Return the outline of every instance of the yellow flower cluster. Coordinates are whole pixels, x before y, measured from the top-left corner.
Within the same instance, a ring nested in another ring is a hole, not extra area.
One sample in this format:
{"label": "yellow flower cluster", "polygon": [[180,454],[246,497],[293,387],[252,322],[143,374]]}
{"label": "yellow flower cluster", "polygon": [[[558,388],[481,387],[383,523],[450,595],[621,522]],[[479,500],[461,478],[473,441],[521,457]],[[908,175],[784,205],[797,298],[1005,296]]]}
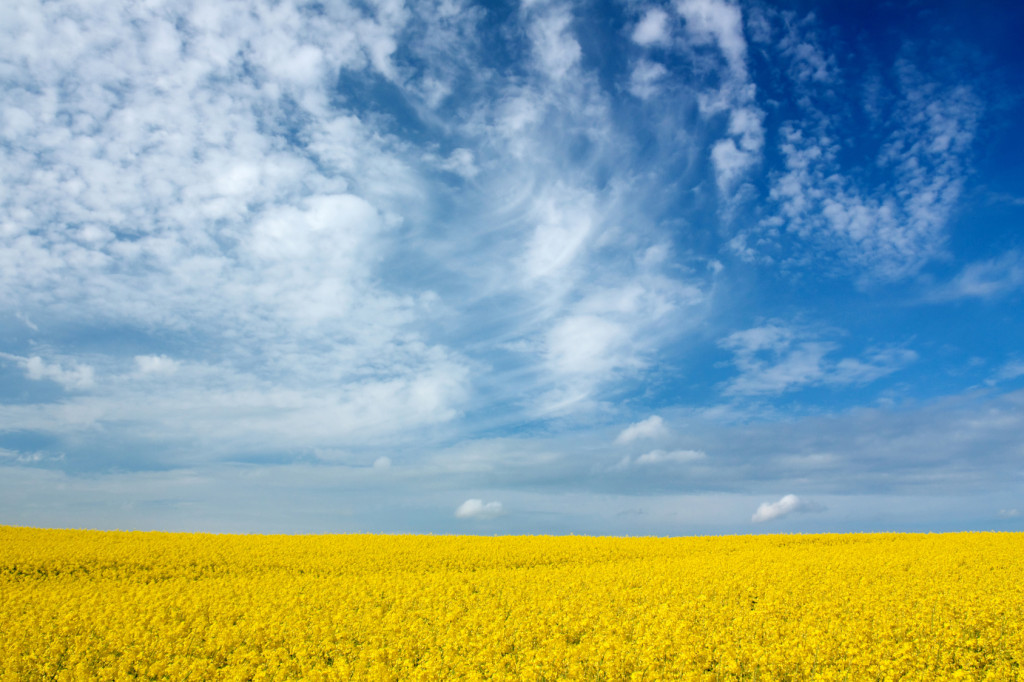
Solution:
{"label": "yellow flower cluster", "polygon": [[247,536],[42,530],[0,527],[0,680],[486,680],[735,680],[1024,680],[1024,535],[1003,533],[920,535],[885,534],[650,538],[399,536]]}

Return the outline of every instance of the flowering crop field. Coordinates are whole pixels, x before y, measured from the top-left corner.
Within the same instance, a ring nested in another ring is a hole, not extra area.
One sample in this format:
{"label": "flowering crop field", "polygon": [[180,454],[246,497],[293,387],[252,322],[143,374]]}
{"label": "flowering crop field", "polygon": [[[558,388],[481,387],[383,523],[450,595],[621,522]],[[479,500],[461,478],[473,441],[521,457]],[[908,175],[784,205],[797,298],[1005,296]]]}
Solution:
{"label": "flowering crop field", "polygon": [[723,680],[1024,679],[1024,535],[1014,533],[802,535],[665,538],[402,536],[376,535],[248,536],[52,530],[0,527],[0,680],[444,680],[448,679]]}

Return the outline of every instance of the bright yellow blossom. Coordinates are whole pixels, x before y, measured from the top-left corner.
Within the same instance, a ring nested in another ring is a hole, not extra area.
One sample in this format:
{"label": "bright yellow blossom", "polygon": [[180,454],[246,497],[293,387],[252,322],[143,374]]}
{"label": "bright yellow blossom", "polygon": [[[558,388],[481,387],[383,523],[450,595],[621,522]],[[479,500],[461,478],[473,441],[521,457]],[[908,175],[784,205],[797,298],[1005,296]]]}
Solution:
{"label": "bright yellow blossom", "polygon": [[333,536],[252,536],[40,530],[0,526],[0,681],[67,680],[556,680],[1020,680],[1024,672],[1024,535],[1004,533],[921,535],[878,534],[691,538],[480,537],[339,535]]}

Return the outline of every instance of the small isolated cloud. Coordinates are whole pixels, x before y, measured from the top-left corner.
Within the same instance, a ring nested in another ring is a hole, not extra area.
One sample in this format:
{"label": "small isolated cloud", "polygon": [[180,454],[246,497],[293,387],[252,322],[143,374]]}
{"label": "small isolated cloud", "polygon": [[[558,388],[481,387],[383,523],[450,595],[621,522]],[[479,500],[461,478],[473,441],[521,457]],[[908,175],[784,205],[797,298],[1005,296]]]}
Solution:
{"label": "small isolated cloud", "polygon": [[657,415],[653,415],[647,419],[630,425],[619,434],[615,441],[616,444],[626,444],[641,439],[652,439],[664,437],[668,434],[668,430],[661,417]]}
{"label": "small isolated cloud", "polygon": [[137,372],[144,375],[157,374],[171,374],[177,371],[178,365],[177,361],[164,355],[141,355],[134,358]]}
{"label": "small isolated cloud", "polygon": [[968,264],[950,283],[930,293],[929,300],[937,302],[968,298],[990,299],[1024,287],[1024,254],[1017,251],[1010,251],[997,258]]}
{"label": "small isolated cloud", "polygon": [[468,499],[458,507],[455,513],[455,517],[466,519],[472,518],[485,519],[493,518],[500,515],[503,511],[501,502],[493,501],[485,503],[480,499]]}
{"label": "small isolated cloud", "polygon": [[672,451],[654,450],[641,456],[636,459],[636,464],[641,465],[651,465],[665,463],[688,463],[704,459],[706,456],[705,452],[694,450],[678,450]]}
{"label": "small isolated cloud", "polygon": [[390,458],[385,456],[381,456],[376,459],[373,464],[373,469],[387,469],[392,466],[392,462]]}
{"label": "small isolated cloud", "polygon": [[800,513],[822,511],[823,507],[811,502],[805,501],[792,494],[787,494],[775,503],[761,503],[751,519],[753,523],[760,523],[777,519],[795,512]]}
{"label": "small isolated cloud", "polygon": [[1003,509],[999,511],[999,517],[1006,519],[1015,518],[1019,516],[1020,512],[1015,508],[1011,509]]}

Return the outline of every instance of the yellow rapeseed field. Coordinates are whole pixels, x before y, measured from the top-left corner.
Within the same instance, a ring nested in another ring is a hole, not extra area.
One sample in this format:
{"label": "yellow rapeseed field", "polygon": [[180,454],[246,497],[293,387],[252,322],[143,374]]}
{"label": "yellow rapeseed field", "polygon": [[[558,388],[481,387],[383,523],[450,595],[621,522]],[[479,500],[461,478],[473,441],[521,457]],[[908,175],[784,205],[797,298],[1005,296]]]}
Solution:
{"label": "yellow rapeseed field", "polygon": [[669,538],[394,536],[381,535],[249,536],[48,530],[0,527],[0,680],[445,680],[449,679],[596,680],[849,680],[1024,679],[1024,535],[1010,533],[805,535]]}

